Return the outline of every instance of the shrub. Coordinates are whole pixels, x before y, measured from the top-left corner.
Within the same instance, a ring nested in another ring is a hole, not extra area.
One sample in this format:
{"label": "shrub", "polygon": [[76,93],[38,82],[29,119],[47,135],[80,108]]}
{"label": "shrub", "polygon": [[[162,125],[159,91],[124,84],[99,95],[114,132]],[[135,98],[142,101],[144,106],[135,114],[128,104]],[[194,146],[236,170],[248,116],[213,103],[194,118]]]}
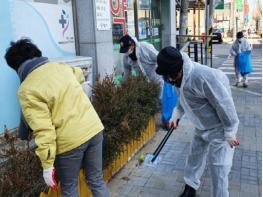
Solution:
{"label": "shrub", "polygon": [[[159,109],[159,101],[158,97],[159,93],[159,88],[157,84],[153,82],[148,82],[143,76],[131,77],[124,81],[117,87],[114,83],[113,76],[106,76],[102,82],[98,82],[94,88],[94,97],[93,104],[101,119],[105,127],[104,136],[104,153],[103,157],[104,161],[104,167],[107,167],[117,156],[122,150],[124,144],[128,143],[131,140],[136,139],[141,136],[141,131],[146,128],[149,118],[155,114]],[[11,135],[6,131],[4,136],[0,140],[0,147],[1,145],[0,154],[0,196],[11,197],[34,197],[39,196],[40,192],[45,190],[47,187],[44,182],[42,175],[42,168],[39,159],[30,145],[28,141],[22,141],[18,139],[17,132],[15,132]]]}
{"label": "shrub", "polygon": [[2,146],[0,154],[1,163],[0,164],[0,196],[11,197],[34,197],[39,196],[40,192],[45,190],[46,186],[42,177],[42,168],[39,160],[32,149],[29,145],[29,141],[22,141],[18,139],[16,132],[11,135],[6,132],[2,138],[0,139],[2,143],[1,146]]}
{"label": "shrub", "polygon": [[140,137],[142,131],[146,127],[150,117],[156,114],[159,110],[159,100],[158,98],[160,89],[158,84],[152,81],[148,82],[144,76],[140,75],[136,77],[129,77],[126,81],[122,81],[119,86],[115,86],[113,76],[106,76],[102,81],[97,83],[94,88],[94,92],[93,103],[95,108],[105,127],[104,134],[103,154],[104,162],[104,168],[113,161],[122,150],[124,145],[132,140]]}

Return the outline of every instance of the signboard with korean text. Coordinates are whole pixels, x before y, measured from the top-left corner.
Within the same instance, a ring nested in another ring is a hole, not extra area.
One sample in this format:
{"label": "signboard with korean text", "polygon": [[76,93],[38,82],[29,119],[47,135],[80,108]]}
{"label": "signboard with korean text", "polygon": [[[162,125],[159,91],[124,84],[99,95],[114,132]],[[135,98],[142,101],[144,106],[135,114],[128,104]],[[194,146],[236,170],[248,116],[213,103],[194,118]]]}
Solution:
{"label": "signboard with korean text", "polygon": [[214,5],[216,10],[217,9],[224,9],[224,0],[215,0]]}
{"label": "signboard with korean text", "polygon": [[111,28],[111,23],[110,8],[109,1],[107,0],[96,0],[96,16],[97,30],[101,31],[106,30],[110,30]]}

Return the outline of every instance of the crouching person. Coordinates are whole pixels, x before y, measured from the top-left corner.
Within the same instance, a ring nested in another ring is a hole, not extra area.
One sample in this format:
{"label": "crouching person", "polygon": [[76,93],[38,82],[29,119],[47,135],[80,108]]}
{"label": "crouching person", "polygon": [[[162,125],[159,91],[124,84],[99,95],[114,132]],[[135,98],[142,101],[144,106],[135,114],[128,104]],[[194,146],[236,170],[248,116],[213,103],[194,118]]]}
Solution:
{"label": "crouching person", "polygon": [[49,187],[56,187],[56,182],[54,178],[54,174],[58,175],[61,185],[63,197],[78,197],[78,178],[80,169],[83,165],[86,174],[86,178],[91,188],[92,193],[94,197],[110,197],[109,192],[103,179],[102,162],[102,149],[103,135],[102,131],[104,128],[96,112],[81,86],[81,84],[84,80],[84,76],[81,68],[72,68],[63,63],[50,62],[47,57],[42,57],[42,52],[28,39],[21,39],[16,42],[12,42],[5,55],[6,60],[8,65],[18,73],[21,83],[18,92],[19,101],[21,106],[25,121],[32,130],[34,139],[37,146],[36,153],[40,159],[43,169],[43,176],[46,183]]}

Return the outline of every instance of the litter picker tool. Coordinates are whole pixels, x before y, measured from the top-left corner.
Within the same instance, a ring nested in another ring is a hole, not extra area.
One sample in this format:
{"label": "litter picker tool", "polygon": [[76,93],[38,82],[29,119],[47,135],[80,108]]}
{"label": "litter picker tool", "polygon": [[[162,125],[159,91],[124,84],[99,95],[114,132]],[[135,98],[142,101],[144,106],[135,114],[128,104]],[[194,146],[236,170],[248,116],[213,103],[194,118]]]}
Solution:
{"label": "litter picker tool", "polygon": [[164,137],[156,149],[153,154],[147,154],[145,158],[146,162],[150,164],[155,162],[158,157],[159,154],[167,141],[174,130],[175,128],[173,127],[169,129]]}

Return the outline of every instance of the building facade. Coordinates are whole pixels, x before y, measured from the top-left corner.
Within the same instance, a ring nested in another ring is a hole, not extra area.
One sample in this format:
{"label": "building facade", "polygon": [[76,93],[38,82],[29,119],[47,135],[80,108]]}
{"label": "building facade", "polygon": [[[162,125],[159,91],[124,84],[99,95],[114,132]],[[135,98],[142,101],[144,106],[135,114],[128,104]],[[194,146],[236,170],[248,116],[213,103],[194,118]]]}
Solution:
{"label": "building facade", "polygon": [[119,38],[125,34],[133,35],[140,41],[145,41],[151,43],[159,50],[163,47],[169,45],[176,46],[176,15],[175,8],[177,3],[173,0],[22,0],[4,0],[0,8],[0,30],[0,50],[0,89],[1,93],[0,102],[0,134],[3,130],[5,124],[9,130],[15,128],[19,125],[20,110],[16,94],[19,84],[19,80],[15,72],[8,67],[4,59],[5,50],[9,45],[10,41],[19,39],[22,37],[27,37],[37,44],[42,51],[44,56],[51,58],[60,58],[79,56],[85,56],[92,57],[93,61],[93,79],[102,78],[107,74],[111,74],[115,72],[121,73],[123,69],[122,61],[122,56],[119,52]]}

